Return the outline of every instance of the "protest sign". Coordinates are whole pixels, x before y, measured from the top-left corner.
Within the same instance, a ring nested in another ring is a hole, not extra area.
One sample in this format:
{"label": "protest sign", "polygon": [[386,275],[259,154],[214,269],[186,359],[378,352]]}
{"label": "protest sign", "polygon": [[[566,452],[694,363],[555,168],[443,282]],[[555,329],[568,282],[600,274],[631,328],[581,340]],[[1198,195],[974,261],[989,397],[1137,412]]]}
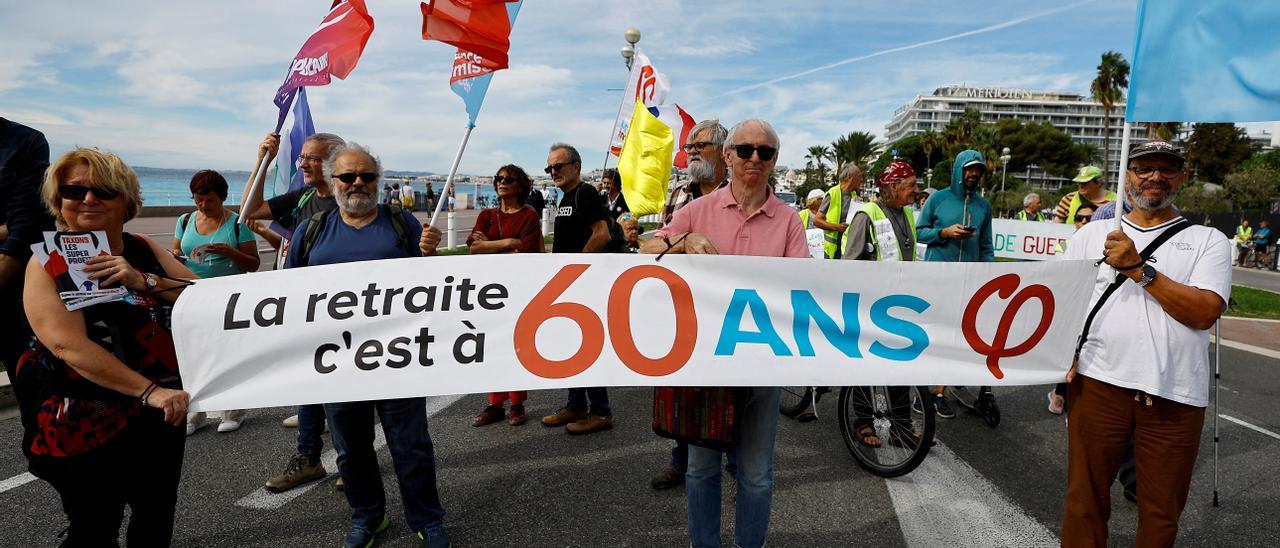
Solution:
{"label": "protest sign", "polygon": [[1027,221],[1004,219],[992,219],[993,242],[995,256],[999,258],[1042,261],[1056,259],[1056,250],[1060,242],[1064,244],[1076,231],[1074,225],[1059,223]]}
{"label": "protest sign", "polygon": [[111,255],[105,231],[81,232],[50,232],[43,232],[43,241],[31,246],[34,256],[54,280],[60,297],[70,312],[95,304],[123,299],[128,290],[121,286],[103,289],[84,269],[88,260],[94,257]]}
{"label": "protest sign", "polygon": [[967,385],[1043,384],[1061,381],[1068,367],[1097,270],[1088,260],[1045,263],[957,263],[824,261],[732,256],[665,256],[660,263],[646,255],[544,255],[435,257],[376,261],[257,273],[250,284],[241,275],[201,280],[177,300],[173,327],[184,386],[192,395],[192,410],[259,407],[448,394],[590,386]]}

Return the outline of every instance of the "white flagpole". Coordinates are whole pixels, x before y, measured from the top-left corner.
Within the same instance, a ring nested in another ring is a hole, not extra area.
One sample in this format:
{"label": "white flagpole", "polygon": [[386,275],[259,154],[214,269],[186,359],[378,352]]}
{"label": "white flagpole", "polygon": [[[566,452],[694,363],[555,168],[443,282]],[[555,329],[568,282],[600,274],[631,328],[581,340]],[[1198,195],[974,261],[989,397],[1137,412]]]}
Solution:
{"label": "white flagpole", "polygon": [[1219,436],[1218,425],[1220,391],[1219,393],[1220,371],[1220,348],[1222,344],[1220,318],[1215,324],[1215,332],[1214,347],[1215,351],[1214,366],[1214,419],[1213,424],[1214,432],[1213,436],[1214,450],[1213,473],[1213,497],[1212,504],[1215,508],[1219,507],[1218,470]]}
{"label": "white flagpole", "polygon": [[[1126,189],[1128,158],[1132,125],[1126,120],[1123,126],[1121,154],[1117,187],[1117,196],[1113,230],[1122,230],[1122,218],[1124,214],[1125,206],[1128,201]],[[1110,265],[1104,263],[1101,268],[1112,269]],[[1113,269],[1111,274],[1107,275],[1106,278],[1113,278],[1115,273]],[[1109,152],[1103,154],[1105,159]],[[1110,163],[1104,160],[1104,164]]]}
{"label": "white flagpole", "polygon": [[[257,169],[257,175],[251,183],[250,193],[247,196],[252,196],[256,195],[265,183],[266,172],[269,164],[270,156],[265,154]],[[252,220],[247,217],[245,209],[248,199],[244,199],[240,205],[239,214],[239,219],[242,224],[248,225]]]}
{"label": "white flagpole", "polygon": [[430,226],[434,226],[445,202],[448,201],[449,191],[453,184],[460,162],[462,156],[474,126],[468,125],[460,143],[460,145],[447,177],[445,186],[442,188],[440,197],[437,201],[435,209],[429,223]]}

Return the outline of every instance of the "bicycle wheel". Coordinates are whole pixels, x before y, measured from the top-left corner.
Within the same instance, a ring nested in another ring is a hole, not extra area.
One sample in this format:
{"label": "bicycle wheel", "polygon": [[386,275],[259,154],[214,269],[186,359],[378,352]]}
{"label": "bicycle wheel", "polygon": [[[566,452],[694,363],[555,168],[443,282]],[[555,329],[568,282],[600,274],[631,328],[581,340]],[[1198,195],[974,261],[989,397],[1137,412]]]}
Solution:
{"label": "bicycle wheel", "polygon": [[[932,392],[928,387],[898,387],[875,386],[871,387],[846,387],[841,390],[839,401],[841,431],[847,447],[862,468],[875,475],[887,478],[900,476],[911,472],[925,459],[933,442],[936,412],[933,405]],[[879,448],[864,444],[859,431],[870,427],[880,442]],[[924,410],[922,415],[915,414],[909,408],[916,403]],[[921,436],[917,441],[915,434]]]}
{"label": "bicycle wheel", "polygon": [[790,418],[794,418],[804,411],[808,406],[812,398],[812,387],[798,386],[800,387],[782,387],[779,405],[779,410],[781,414]]}

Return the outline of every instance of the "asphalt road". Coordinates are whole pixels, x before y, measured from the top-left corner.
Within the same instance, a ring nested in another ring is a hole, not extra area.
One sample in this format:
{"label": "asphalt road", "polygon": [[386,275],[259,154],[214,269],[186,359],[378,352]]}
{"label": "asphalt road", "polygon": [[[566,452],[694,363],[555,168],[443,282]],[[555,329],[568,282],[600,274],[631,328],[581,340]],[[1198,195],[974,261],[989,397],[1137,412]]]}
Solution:
{"label": "asphalt road", "polygon": [[[820,421],[804,424],[781,418],[776,453],[776,485],[769,541],[771,546],[1021,546],[1056,545],[1065,481],[1065,423],[1044,410],[1047,387],[996,388],[1005,421],[993,430],[972,415],[939,422],[939,445],[916,472],[897,480],[881,480],[858,469],[842,442],[835,417],[837,398],[829,396],[819,403]],[[483,395],[432,399],[431,432],[437,448],[440,487],[454,546],[686,546],[684,489],[658,492],[648,488],[649,476],[667,461],[670,443],[651,434],[649,389],[612,389],[617,426],[609,432],[578,438],[538,425],[469,427],[469,418],[483,406]],[[327,481],[287,501],[254,495],[267,477],[280,471],[292,447],[293,431],[278,426],[288,408],[253,410],[241,431],[221,435],[207,427],[188,440],[174,545],[207,547],[238,546],[308,547],[338,545],[349,523],[345,500]],[[1212,418],[1207,421],[1188,507],[1181,520],[1181,546],[1280,546],[1280,527],[1275,508],[1280,492],[1273,473],[1280,458],[1280,414],[1273,400],[1280,391],[1280,361],[1224,347],[1221,406],[1221,431],[1218,472],[1221,507],[1212,508],[1214,478]],[[54,546],[65,523],[55,493],[42,481],[25,481],[18,420],[0,419],[0,507],[6,526],[0,529],[0,546]],[[412,546],[416,540],[404,524],[389,455],[380,450],[393,525],[379,546]],[[1113,545],[1132,545],[1137,508],[1123,500],[1116,489],[1112,523]],[[532,417],[551,412],[563,402],[563,391],[533,392],[529,404]],[[724,541],[731,542],[732,509],[726,504]]]}
{"label": "asphalt road", "polygon": [[1267,271],[1250,268],[1233,267],[1233,283],[1244,286],[1276,292],[1280,292],[1280,273],[1271,271]]}

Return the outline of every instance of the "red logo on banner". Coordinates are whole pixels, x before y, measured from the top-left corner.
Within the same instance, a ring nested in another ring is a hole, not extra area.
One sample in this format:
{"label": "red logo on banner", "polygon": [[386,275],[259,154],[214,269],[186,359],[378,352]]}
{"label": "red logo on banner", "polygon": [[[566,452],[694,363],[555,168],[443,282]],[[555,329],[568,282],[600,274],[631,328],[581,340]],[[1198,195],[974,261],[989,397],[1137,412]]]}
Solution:
{"label": "red logo on banner", "polygon": [[[1020,278],[1015,274],[1008,274],[996,278],[984,285],[973,295],[964,312],[962,319],[962,332],[967,342],[977,353],[986,356],[986,363],[990,371],[996,379],[1002,379],[1004,375],[999,366],[999,359],[1024,354],[1034,348],[1045,335],[1053,318],[1055,307],[1052,292],[1044,285],[1031,285],[1016,293],[1020,284]],[[1042,315],[1038,325],[1026,340],[1013,347],[1007,346],[1009,331],[1020,309],[1025,302],[1033,298],[1041,301]],[[1001,299],[1009,299],[1008,303],[998,323],[995,335],[990,343],[984,341],[977,331],[976,323],[979,310],[997,292]]]}

